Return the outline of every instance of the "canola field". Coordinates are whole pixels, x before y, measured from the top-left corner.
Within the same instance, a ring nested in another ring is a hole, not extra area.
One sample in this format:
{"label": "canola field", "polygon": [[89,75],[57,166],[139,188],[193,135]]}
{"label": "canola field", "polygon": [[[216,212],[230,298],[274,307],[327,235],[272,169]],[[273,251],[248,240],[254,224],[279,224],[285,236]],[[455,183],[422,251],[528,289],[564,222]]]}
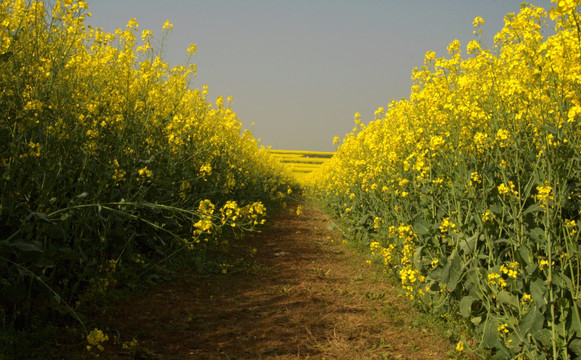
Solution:
{"label": "canola field", "polygon": [[[502,359],[572,359],[581,357],[581,266],[580,262],[581,170],[581,38],[579,1],[556,1],[551,11],[525,4],[518,14],[506,15],[504,28],[494,38],[494,45],[490,50],[480,46],[482,18],[473,19],[475,39],[464,45],[454,40],[448,47],[447,57],[439,57],[432,51],[427,51],[423,67],[413,70],[411,96],[378,109],[375,120],[366,124],[356,115],[356,129],[346,136],[334,157],[320,168],[310,192],[330,213],[339,218],[348,237],[369,248],[375,261],[400,280],[403,294],[428,311],[446,318],[459,318],[475,335],[458,342],[458,351],[487,350],[490,357]],[[543,35],[549,22],[556,25],[552,36]]]}
{"label": "canola field", "polygon": [[[261,147],[230,108],[230,99],[209,100],[207,87],[194,88],[195,64],[169,67],[153,44],[154,33],[131,19],[125,28],[111,33],[85,25],[89,6],[82,0],[44,1],[8,0],[0,4],[0,314],[5,345],[14,343],[9,334],[41,327],[63,317],[75,318],[89,344],[87,351],[97,353],[105,335],[98,329],[91,330],[81,312],[95,306],[115,288],[132,288],[138,283],[168,277],[172,264],[187,263],[200,272],[226,273],[234,266],[219,261],[231,244],[264,224],[270,211],[285,203],[300,186],[332,216],[348,239],[365,249],[386,274],[399,278],[402,293],[424,310],[461,324],[468,330],[457,346],[458,353],[472,352],[499,359],[581,359],[581,14],[576,0],[555,1],[553,10],[523,4],[519,13],[508,15],[490,50],[481,46],[483,18],[473,19],[475,39],[463,45],[453,40],[444,58],[428,50],[422,67],[413,70],[411,96],[376,110],[375,120],[367,123],[356,113],[354,131],[346,135],[335,153],[272,150]],[[161,39],[171,32],[173,24],[168,20],[161,30]],[[183,53],[196,54],[193,43]]]}
{"label": "canola field", "polygon": [[[0,3],[0,182],[0,318],[3,328],[17,333],[35,327],[44,328],[46,323],[64,314],[76,318],[93,347],[98,331],[89,333],[81,314],[117,287],[125,288],[169,276],[169,265],[184,261],[193,264],[198,271],[226,271],[229,265],[219,263],[215,254],[227,252],[230,242],[263,225],[270,208],[282,203],[295,185],[292,175],[245,130],[229,104],[231,100],[220,97],[213,103],[209,101],[206,87],[195,89],[190,85],[197,72],[194,63],[170,67],[161,56],[152,31],[140,28],[134,18],[123,28],[111,33],[84,24],[90,10],[84,1],[43,1],[11,0]],[[161,30],[162,39],[172,30],[172,22],[166,21]],[[183,53],[190,56],[197,52],[193,43]],[[2,344],[12,344],[10,337],[3,337]]]}
{"label": "canola field", "polygon": [[292,173],[299,184],[305,184],[308,182],[310,174],[318,169],[330,159],[335,153],[331,152],[302,151],[298,150],[276,150],[270,149],[269,152]]}

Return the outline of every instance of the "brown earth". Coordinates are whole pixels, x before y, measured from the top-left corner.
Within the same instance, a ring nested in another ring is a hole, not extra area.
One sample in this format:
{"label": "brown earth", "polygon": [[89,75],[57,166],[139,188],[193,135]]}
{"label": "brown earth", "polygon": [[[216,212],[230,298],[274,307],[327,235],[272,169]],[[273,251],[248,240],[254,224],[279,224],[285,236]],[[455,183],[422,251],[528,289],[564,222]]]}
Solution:
{"label": "brown earth", "polygon": [[[160,285],[139,296],[127,298],[108,312],[105,321],[110,333],[118,334],[120,341],[126,343],[135,338],[138,345],[124,347],[105,343],[105,351],[99,354],[101,359],[402,359],[445,359],[455,355],[454,344],[424,315],[418,314],[405,298],[398,296],[398,288],[383,275],[379,269],[366,263],[364,258],[342,243],[340,234],[328,229],[329,219],[310,205],[306,205],[301,217],[286,209],[270,220],[270,225],[257,234],[247,237],[243,246],[234,248],[253,263],[247,271],[223,275],[182,274],[181,279]],[[254,257],[248,257],[254,247],[258,250]]]}

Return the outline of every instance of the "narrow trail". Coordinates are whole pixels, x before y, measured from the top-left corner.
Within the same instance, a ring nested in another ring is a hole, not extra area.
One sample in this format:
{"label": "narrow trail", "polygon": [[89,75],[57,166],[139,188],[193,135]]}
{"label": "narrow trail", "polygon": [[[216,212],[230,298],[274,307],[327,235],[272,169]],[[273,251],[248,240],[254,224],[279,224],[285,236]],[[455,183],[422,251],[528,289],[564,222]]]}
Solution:
{"label": "narrow trail", "polygon": [[247,237],[244,246],[259,249],[252,259],[254,270],[225,275],[185,275],[179,280],[161,285],[141,296],[128,299],[112,309],[107,320],[111,329],[116,329],[125,341],[135,338],[139,340],[139,353],[109,349],[100,358],[119,359],[143,358],[148,359],[446,359],[453,346],[448,339],[434,330],[435,326],[416,313],[385,277],[342,243],[339,234],[328,229],[328,219],[314,208],[306,205],[301,217],[284,210],[271,220],[269,226],[260,233]]}

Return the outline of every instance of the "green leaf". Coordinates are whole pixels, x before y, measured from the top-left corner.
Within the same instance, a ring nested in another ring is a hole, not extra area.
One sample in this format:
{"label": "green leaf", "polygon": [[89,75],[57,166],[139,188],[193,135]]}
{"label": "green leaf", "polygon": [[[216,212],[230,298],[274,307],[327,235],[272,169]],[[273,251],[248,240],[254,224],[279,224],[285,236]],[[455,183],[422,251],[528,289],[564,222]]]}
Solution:
{"label": "green leaf", "polygon": [[498,203],[494,204],[495,205],[490,206],[490,211],[494,213],[496,215],[501,215],[503,212],[503,208],[502,204]]}
{"label": "green leaf", "polygon": [[524,216],[530,213],[538,212],[543,211],[546,209],[542,207],[537,204],[531,204],[524,212],[523,210],[522,216]]}
{"label": "green leaf", "polygon": [[472,303],[476,300],[474,297],[470,296],[465,296],[460,300],[459,307],[459,311],[462,317],[468,318],[471,314],[471,307]]}
{"label": "green leaf", "polygon": [[471,215],[471,220],[472,219],[476,222],[477,228],[482,228],[483,226],[482,220],[480,216],[477,214],[472,216]]}
{"label": "green leaf", "polygon": [[419,235],[425,235],[429,233],[430,231],[430,224],[424,219],[418,219],[414,222],[413,229],[414,233],[418,234]]}
{"label": "green leaf", "polygon": [[39,267],[42,268],[52,268],[56,265],[54,261],[45,257],[40,257],[38,258],[37,258],[34,264]]}
{"label": "green leaf", "polygon": [[451,260],[449,258],[448,260],[444,266],[441,270],[441,271],[438,278],[436,278],[434,273],[437,273],[434,271],[432,272],[434,279],[438,280],[441,283],[447,283],[449,279],[450,275]]}
{"label": "green leaf", "polygon": [[451,260],[451,264],[450,268],[449,277],[447,284],[447,288],[449,292],[453,292],[455,289],[461,277],[463,270],[462,262],[459,256],[455,255]]}
{"label": "green leaf", "polygon": [[483,338],[482,345],[487,348],[492,348],[497,346],[500,342],[500,338],[499,333],[497,329],[498,325],[497,322],[489,318],[486,322],[484,328]]}
{"label": "green leaf", "polygon": [[21,251],[36,252],[43,252],[42,245],[40,242],[36,241],[28,242],[21,240],[17,240],[11,243],[10,242],[10,247],[16,248],[17,249]]}
{"label": "green leaf", "polygon": [[534,264],[534,259],[532,254],[530,250],[527,246],[521,245],[519,248],[519,253],[521,258],[527,266],[528,265]]}
{"label": "green leaf", "polygon": [[48,218],[47,214],[44,213],[34,212],[32,213],[31,213],[29,217],[35,217],[40,220],[53,224],[54,222]]}
{"label": "green leaf", "polygon": [[573,352],[578,357],[574,358],[577,359],[581,357],[581,340],[580,338],[576,338],[571,341],[568,347],[569,350]]}
{"label": "green leaf", "polygon": [[562,273],[553,273],[553,283],[557,284],[560,288],[568,289],[572,290],[573,289],[573,285],[571,280],[569,277]]}
{"label": "green leaf", "polygon": [[500,303],[512,306],[516,308],[518,308],[518,298],[514,295],[511,294],[506,291],[502,291],[497,294],[497,299]]}
{"label": "green leaf", "polygon": [[534,240],[540,242],[544,242],[545,238],[545,231],[542,229],[538,227],[531,229],[529,232],[530,237]]}
{"label": "green leaf", "polygon": [[[575,302],[572,302],[571,307],[571,312],[568,321],[569,325],[568,327],[575,332],[576,336],[581,339],[581,319],[579,307]],[[576,354],[581,355],[581,352]]]}
{"label": "green leaf", "polygon": [[505,347],[504,347],[500,342],[496,348],[495,347],[495,352],[493,356],[492,355],[492,360],[505,360],[510,358],[510,355]]}
{"label": "green leaf", "polygon": [[[462,284],[463,288],[468,291],[468,293],[477,299],[481,296],[478,290],[480,286],[480,282],[482,281],[481,274],[477,271],[465,271],[464,275],[465,277]],[[466,269],[468,265],[464,268]]]}
{"label": "green leaf", "polygon": [[366,214],[362,216],[359,221],[359,225],[363,225],[362,226],[367,224],[371,218],[371,215],[367,214]]}
{"label": "green leaf", "polygon": [[80,256],[78,252],[68,247],[64,247],[59,249],[58,250],[60,259],[71,260],[76,260],[80,259]]}
{"label": "green leaf", "polygon": [[521,320],[519,324],[519,329],[522,334],[534,333],[541,329],[542,329],[544,321],[544,316],[540,312],[536,306],[531,306],[527,313]]}
{"label": "green leaf", "polygon": [[443,282],[442,280],[443,276],[443,272],[444,268],[434,268],[429,274],[430,278],[438,282]]}
{"label": "green leaf", "polygon": [[525,267],[526,272],[528,275],[532,275],[538,267],[538,265],[533,263]]}
{"label": "green leaf", "polygon": [[416,247],[413,258],[414,263],[419,264],[421,261],[423,246],[419,246],[417,247]]}
{"label": "green leaf", "polygon": [[459,247],[465,252],[463,253],[469,254],[473,252],[475,250],[479,234],[476,234],[468,238],[462,239],[459,243]]}
{"label": "green leaf", "polygon": [[545,294],[547,290],[546,284],[545,283],[542,279],[538,278],[536,279],[530,283],[530,286],[531,296],[534,302],[542,306],[547,304],[547,302]]}
{"label": "green leaf", "polygon": [[535,334],[533,334],[533,337],[540,341],[545,347],[549,346],[551,344],[552,334],[550,329],[548,328],[542,328]]}

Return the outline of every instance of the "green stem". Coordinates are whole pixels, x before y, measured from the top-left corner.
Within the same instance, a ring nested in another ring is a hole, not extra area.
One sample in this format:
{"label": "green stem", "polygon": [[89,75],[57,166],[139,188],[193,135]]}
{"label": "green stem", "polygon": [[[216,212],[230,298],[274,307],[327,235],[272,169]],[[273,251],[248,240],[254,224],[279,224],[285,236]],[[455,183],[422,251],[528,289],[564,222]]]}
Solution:
{"label": "green stem", "polygon": [[81,325],[86,336],[88,334],[87,330],[83,322],[79,316],[69,304],[61,298],[61,296],[55,291],[45,282],[37,275],[32,271],[26,267],[1,256],[0,259],[12,264],[18,268],[18,269],[23,271],[29,274],[36,280],[41,283],[44,287],[50,291],[58,302],[62,302],[71,312],[75,318]]}
{"label": "green stem", "polygon": [[[552,346],[553,358],[556,359],[558,354],[556,340],[556,335],[555,312],[555,306],[554,293],[552,281],[552,246],[551,237],[548,231],[547,225],[545,222],[545,236],[547,240],[548,266],[548,272],[547,281],[549,288],[550,314],[551,312],[551,340]],[[547,212],[545,212],[545,219],[548,217]]]}

